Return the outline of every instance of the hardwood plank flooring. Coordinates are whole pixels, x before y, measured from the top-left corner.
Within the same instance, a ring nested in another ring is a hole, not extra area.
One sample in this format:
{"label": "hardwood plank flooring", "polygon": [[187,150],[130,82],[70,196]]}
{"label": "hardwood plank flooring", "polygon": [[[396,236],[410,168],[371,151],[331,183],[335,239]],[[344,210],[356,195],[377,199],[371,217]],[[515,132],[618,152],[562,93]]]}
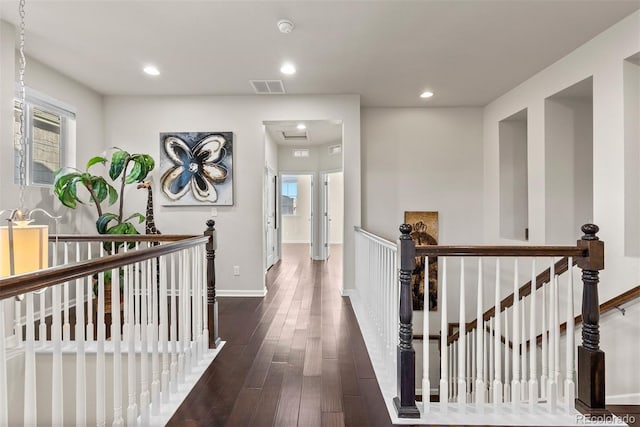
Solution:
{"label": "hardwood plank flooring", "polygon": [[220,334],[227,344],[167,424],[173,426],[361,426],[387,426],[391,425],[350,301],[339,295],[342,255],[340,246],[332,247],[332,257],[326,262],[309,260],[307,245],[284,245],[282,260],[267,272],[268,295],[263,298],[219,298],[219,312]]}

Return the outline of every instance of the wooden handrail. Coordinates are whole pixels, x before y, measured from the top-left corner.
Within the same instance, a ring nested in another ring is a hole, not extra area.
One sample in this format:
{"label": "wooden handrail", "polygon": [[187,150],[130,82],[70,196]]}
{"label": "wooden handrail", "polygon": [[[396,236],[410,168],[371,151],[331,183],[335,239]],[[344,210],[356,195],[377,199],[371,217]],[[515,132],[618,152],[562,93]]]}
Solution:
{"label": "wooden handrail", "polygon": [[51,242],[59,241],[60,242],[129,242],[133,241],[150,242],[173,242],[187,239],[195,237],[200,237],[200,235],[178,235],[160,234],[156,235],[148,234],[108,235],[98,234],[96,235],[49,235],[48,239]]}
{"label": "wooden handrail", "polygon": [[39,271],[12,276],[0,279],[0,300],[39,290],[50,286],[88,276],[96,273],[155,258],[186,249],[206,244],[209,240],[209,236],[197,236],[154,247],[106,256],[90,260],[83,261],[62,266],[58,266]]}
{"label": "wooden handrail", "polygon": [[[600,305],[600,315],[604,314],[619,307],[621,305],[640,297],[640,285],[626,291],[619,295],[607,301]],[[574,320],[575,326],[581,325],[583,320],[582,315],[577,315]],[[560,325],[560,332],[561,334],[565,332],[568,324],[565,322]],[[539,334],[536,338],[536,344],[541,346],[542,338],[542,334]],[[530,341],[529,339],[526,343],[528,345]]]}
{"label": "wooden handrail", "polygon": [[[545,284],[550,282],[550,267],[536,276],[536,289],[540,288]],[[568,269],[568,258],[564,258],[555,263],[555,273],[558,275],[565,273]],[[500,304],[500,312],[501,312],[512,306],[514,302],[514,294],[512,293],[503,299]],[[531,281],[529,281],[519,288],[519,294],[521,298],[525,297],[531,294]],[[483,313],[483,321],[486,321],[495,315],[495,307],[492,307]],[[465,329],[467,333],[477,328],[477,318],[471,322],[467,323]],[[459,339],[459,332],[457,332],[448,337],[448,345]],[[573,263],[575,266],[575,258]]]}
{"label": "wooden handrail", "polygon": [[416,256],[459,256],[486,257],[574,257],[574,258],[586,256],[586,251],[578,246],[449,246],[427,245],[415,246],[415,252]]}

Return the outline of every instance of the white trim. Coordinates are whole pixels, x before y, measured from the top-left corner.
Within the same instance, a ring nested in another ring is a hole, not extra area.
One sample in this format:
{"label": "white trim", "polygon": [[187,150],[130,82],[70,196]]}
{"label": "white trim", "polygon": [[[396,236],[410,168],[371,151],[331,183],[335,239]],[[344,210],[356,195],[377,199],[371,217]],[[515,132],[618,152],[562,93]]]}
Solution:
{"label": "white trim", "polygon": [[607,396],[605,398],[606,404],[629,404],[636,405],[640,404],[640,393],[631,393],[629,394],[623,394]]}
{"label": "white trim", "polygon": [[267,289],[265,288],[262,290],[231,290],[233,289],[222,290],[216,289],[216,297],[265,297],[267,294]]}
{"label": "white trim", "polygon": [[355,295],[356,294],[356,290],[354,289],[347,289],[341,288],[340,291],[341,296],[346,296],[350,297]]}
{"label": "white trim", "polygon": [[[311,242],[308,240],[289,240],[281,242],[284,244],[306,244],[310,245]],[[284,217],[286,217],[285,215]]]}

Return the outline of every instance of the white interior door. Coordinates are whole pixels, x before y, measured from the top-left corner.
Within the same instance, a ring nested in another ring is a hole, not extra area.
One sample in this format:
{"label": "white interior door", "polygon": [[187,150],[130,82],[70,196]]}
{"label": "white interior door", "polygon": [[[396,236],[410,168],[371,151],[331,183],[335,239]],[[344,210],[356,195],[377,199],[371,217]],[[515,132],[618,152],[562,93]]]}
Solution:
{"label": "white interior door", "polygon": [[276,195],[275,174],[268,168],[266,168],[265,177],[265,218],[266,222],[265,227],[266,237],[265,235],[266,249],[266,269],[269,269],[274,263],[276,259],[275,225],[276,225],[275,199]]}
{"label": "white interior door", "polygon": [[321,243],[322,253],[322,258],[325,260],[329,259],[330,253],[330,239],[331,219],[329,207],[329,185],[330,175],[327,173],[322,173],[322,183],[321,208],[321,219],[322,223],[321,225],[322,239]]}

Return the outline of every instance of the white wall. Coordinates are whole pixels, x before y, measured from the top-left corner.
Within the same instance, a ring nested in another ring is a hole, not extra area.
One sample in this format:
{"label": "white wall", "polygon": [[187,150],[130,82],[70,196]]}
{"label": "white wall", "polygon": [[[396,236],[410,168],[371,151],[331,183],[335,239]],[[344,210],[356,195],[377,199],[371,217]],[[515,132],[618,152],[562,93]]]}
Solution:
{"label": "white wall", "polygon": [[342,244],[344,231],[343,220],[344,213],[343,208],[344,193],[343,189],[344,183],[342,171],[329,174],[329,212],[329,216],[331,220],[329,230],[329,244]]}
{"label": "white wall", "polygon": [[[278,164],[280,171],[287,172],[315,171],[342,170],[342,155],[328,155],[328,147],[335,144],[333,143],[318,146],[302,147],[278,146]],[[304,148],[309,150],[309,157],[294,157],[293,151],[300,148]]]}
{"label": "white wall", "polygon": [[398,226],[403,223],[404,211],[439,211],[439,240],[441,244],[480,243],[482,236],[482,111],[478,108],[363,108],[362,116],[363,223],[367,230],[393,241],[399,236]]}
{"label": "white wall", "polygon": [[[125,149],[149,153],[157,160],[159,156],[159,133],[169,131],[232,131],[234,135],[234,206],[217,208],[216,224],[219,246],[216,258],[217,285],[222,294],[263,295],[264,289],[263,181],[265,160],[263,121],[301,120],[341,120],[343,124],[343,150],[345,161],[345,229],[351,230],[360,223],[360,107],[358,95],[338,96],[183,96],[167,97],[109,96],[105,98],[105,147],[117,145]],[[211,216],[211,207],[165,207],[157,205],[155,218],[159,230],[165,233],[199,233],[205,230],[205,221]],[[353,236],[350,232],[345,242],[344,261],[344,288],[353,287],[354,274],[353,261],[354,251]],[[130,209],[139,210],[144,208],[145,197],[129,197]],[[233,265],[240,266],[240,276],[232,276]],[[156,184],[160,179],[157,169],[153,174]]]}
{"label": "white wall", "polygon": [[[547,221],[545,213],[548,193],[553,188],[546,183],[545,152],[545,99],[593,75],[593,221],[600,226],[600,238],[605,241],[605,269],[601,274],[600,301],[603,302],[638,284],[640,280],[638,257],[625,256],[625,239],[638,237],[625,235],[625,205],[638,203],[638,194],[625,198],[624,186],[626,170],[631,165],[625,163],[624,122],[624,93],[623,70],[624,60],[640,51],[640,11],[629,16],[555,63],[486,106],[484,112],[484,225],[485,241],[489,243],[502,243],[499,234],[499,180],[498,121],[524,108],[528,109],[529,223],[531,244],[544,244],[546,239]],[[608,322],[601,325],[602,349],[606,352],[607,395],[640,393],[640,379],[621,367],[632,365],[640,352],[640,326],[629,322]]]}

